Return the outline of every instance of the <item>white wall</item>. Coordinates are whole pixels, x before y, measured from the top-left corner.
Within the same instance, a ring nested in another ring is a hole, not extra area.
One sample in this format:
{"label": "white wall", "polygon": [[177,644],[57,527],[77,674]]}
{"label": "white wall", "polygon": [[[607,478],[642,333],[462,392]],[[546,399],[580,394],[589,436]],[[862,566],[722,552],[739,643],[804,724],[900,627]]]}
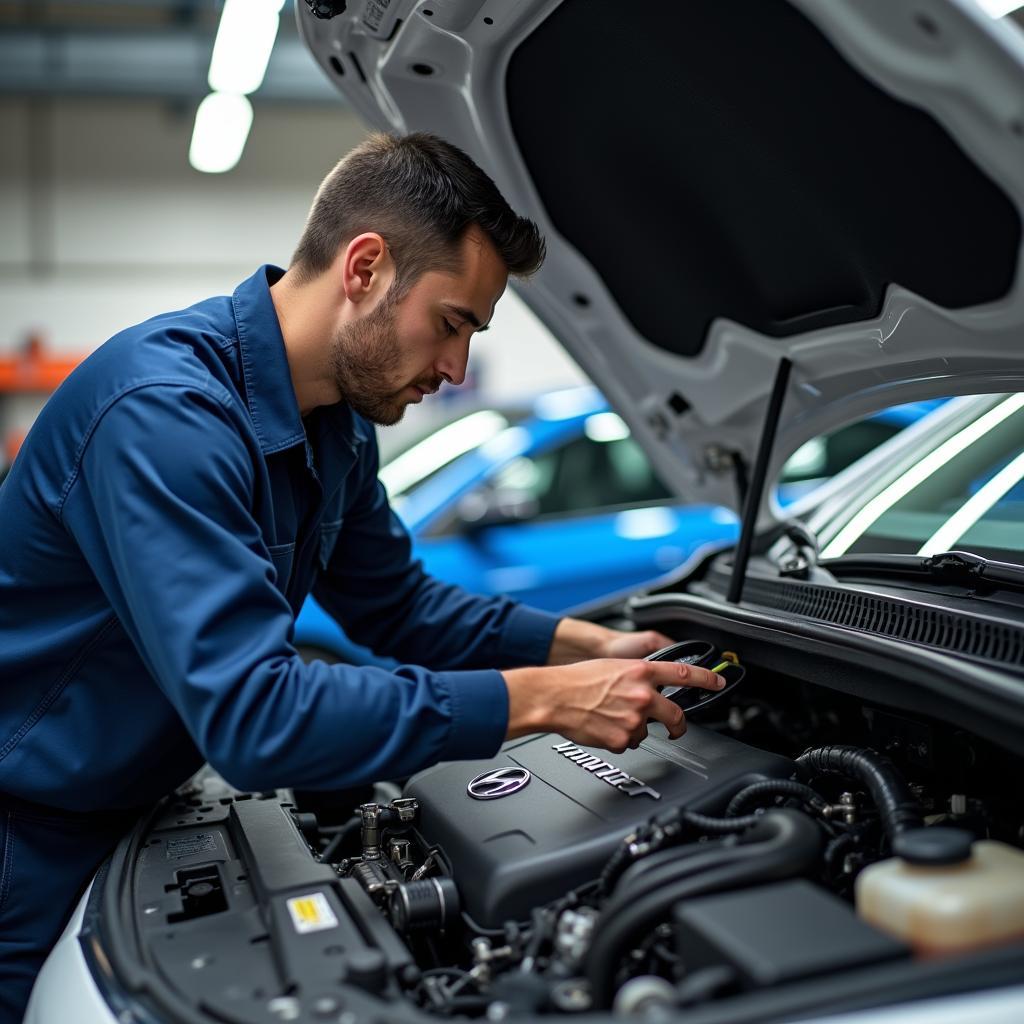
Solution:
{"label": "white wall", "polygon": [[[186,162],[193,112],[176,113],[155,102],[60,101],[51,103],[0,102],[0,304],[0,351],[12,349],[29,330],[41,330],[54,351],[86,353],[119,329],[154,314],[230,290],[262,262],[286,263],[300,232],[316,185],[334,162],[363,137],[364,130],[351,114],[321,110],[302,112],[271,107],[259,109],[242,163],[227,175],[202,175]],[[42,135],[39,173],[30,168],[30,131]]]}

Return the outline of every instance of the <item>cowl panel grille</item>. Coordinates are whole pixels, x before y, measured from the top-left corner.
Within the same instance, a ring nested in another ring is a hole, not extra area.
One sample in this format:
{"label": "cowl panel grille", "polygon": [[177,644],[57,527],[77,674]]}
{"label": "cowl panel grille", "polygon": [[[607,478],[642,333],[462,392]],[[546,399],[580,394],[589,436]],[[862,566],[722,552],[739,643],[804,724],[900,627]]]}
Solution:
{"label": "cowl panel grille", "polygon": [[899,640],[957,653],[989,662],[1019,666],[1024,665],[1024,629],[938,608],[925,607],[901,600],[817,585],[749,579],[744,584],[744,601],[763,607]]}

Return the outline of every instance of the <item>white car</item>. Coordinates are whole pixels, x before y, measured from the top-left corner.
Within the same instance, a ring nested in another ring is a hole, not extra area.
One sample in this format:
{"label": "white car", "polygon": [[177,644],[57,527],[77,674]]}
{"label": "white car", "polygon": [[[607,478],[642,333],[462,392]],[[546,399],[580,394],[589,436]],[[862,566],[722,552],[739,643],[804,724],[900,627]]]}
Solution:
{"label": "white car", "polygon": [[[701,1024],[825,1020],[886,1024],[1024,1021],[1024,261],[1024,41],[969,0],[702,0],[638,4],[596,0],[351,0],[297,4],[300,29],[317,60],[367,120],[386,131],[437,131],[486,167],[514,208],[538,221],[549,243],[546,266],[521,292],[621,413],[667,483],[689,500],[733,506],[744,520],[736,550],[707,552],[649,590],[592,610],[594,619],[662,631],[679,641],[660,656],[717,666],[731,685],[709,698],[678,692],[691,726],[677,742],[656,725],[639,749],[612,756],[547,735],[511,742],[493,761],[445,764],[366,794],[238,793],[208,774],[155,808],[100,873],[38,979],[27,1021],[423,1022],[460,1015],[489,1021],[629,1017]],[[768,496],[785,460],[808,442],[891,405],[952,397],[784,515]]]}

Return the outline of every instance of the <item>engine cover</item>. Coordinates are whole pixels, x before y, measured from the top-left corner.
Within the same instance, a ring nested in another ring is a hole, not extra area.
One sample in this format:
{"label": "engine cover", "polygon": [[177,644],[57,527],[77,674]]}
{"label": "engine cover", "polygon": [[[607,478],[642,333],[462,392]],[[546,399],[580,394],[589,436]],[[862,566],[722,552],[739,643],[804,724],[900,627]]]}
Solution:
{"label": "engine cover", "polygon": [[[443,763],[411,778],[404,792],[420,801],[422,839],[442,848],[467,911],[479,924],[494,928],[509,919],[527,920],[532,909],[597,876],[621,839],[652,814],[679,805],[704,813],[721,813],[732,794],[742,785],[765,778],[789,778],[795,769],[792,760],[751,747],[691,723],[685,736],[672,742],[663,726],[652,724],[648,738],[636,749],[618,755],[579,746],[550,733],[509,742],[493,760]],[[527,769],[530,781],[516,789],[525,774],[517,771],[478,787],[476,799],[467,790],[470,782],[483,773],[502,768]]]}

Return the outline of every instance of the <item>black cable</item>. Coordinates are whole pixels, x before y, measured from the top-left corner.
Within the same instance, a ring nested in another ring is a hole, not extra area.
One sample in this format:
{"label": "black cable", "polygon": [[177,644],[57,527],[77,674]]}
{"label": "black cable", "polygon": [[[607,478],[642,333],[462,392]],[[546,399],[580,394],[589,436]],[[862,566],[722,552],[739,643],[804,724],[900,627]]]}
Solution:
{"label": "black cable", "polygon": [[349,835],[361,826],[361,820],[360,816],[354,816],[345,823],[337,828],[336,832],[320,855],[320,862],[325,863],[332,863],[332,859]]}
{"label": "black cable", "polygon": [[595,1007],[606,1008],[612,1003],[617,963],[639,936],[648,932],[678,900],[752,884],[799,876],[817,863],[821,845],[821,832],[812,819],[801,812],[790,809],[772,809],[764,813],[751,833],[751,841],[728,846],[721,845],[707,858],[693,858],[684,862],[682,878],[652,886],[646,877],[639,893],[632,887],[616,895],[603,909],[585,964],[586,974],[591,986]]}
{"label": "black cable", "polygon": [[730,801],[725,812],[726,819],[737,816],[751,804],[764,796],[788,796],[798,798],[819,813],[829,805],[811,786],[792,780],[770,779],[751,784],[735,794]]}
{"label": "black cable", "polygon": [[890,759],[869,749],[850,746],[833,745],[807,751],[795,760],[799,771],[806,779],[821,774],[838,774],[860,782],[867,790],[878,809],[883,829],[890,840],[905,829],[922,827],[923,823],[920,805],[905,779]]}

